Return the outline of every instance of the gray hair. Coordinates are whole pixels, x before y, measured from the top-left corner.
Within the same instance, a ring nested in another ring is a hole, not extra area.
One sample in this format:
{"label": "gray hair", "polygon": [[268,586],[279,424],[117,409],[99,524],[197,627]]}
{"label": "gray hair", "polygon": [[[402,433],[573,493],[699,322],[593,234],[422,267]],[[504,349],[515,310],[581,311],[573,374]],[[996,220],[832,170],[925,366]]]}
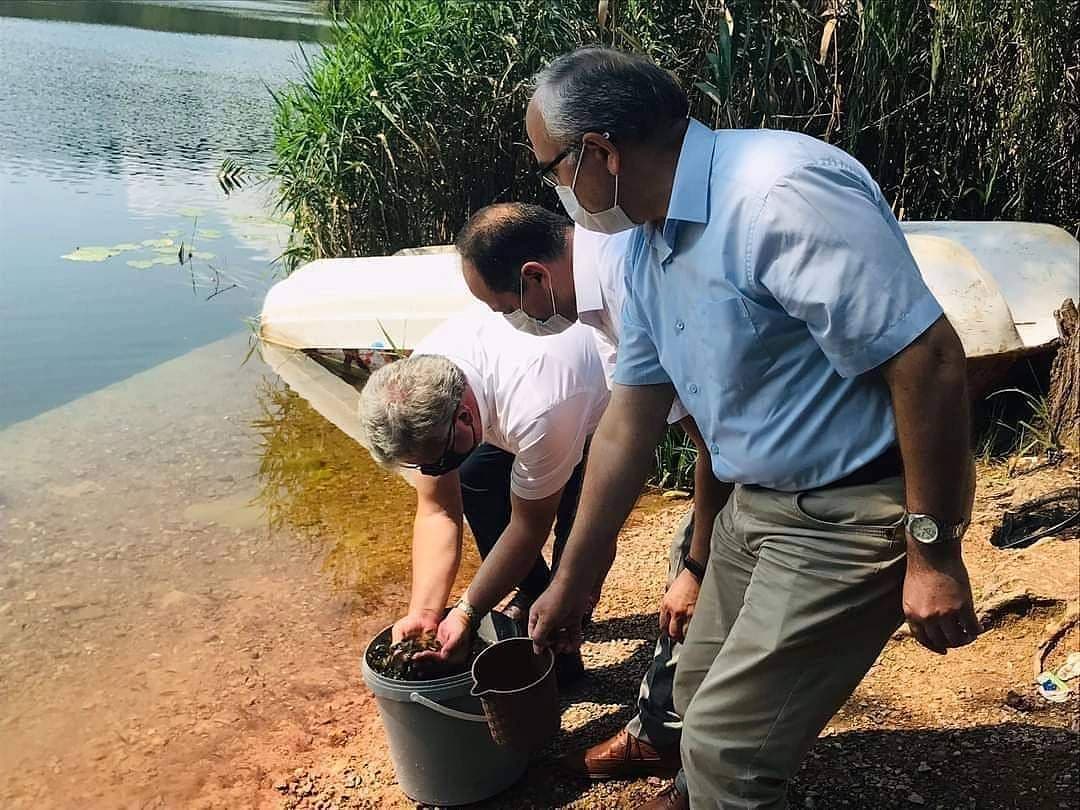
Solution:
{"label": "gray hair", "polygon": [[375,460],[383,466],[391,467],[438,452],[444,444],[465,389],[466,380],[462,371],[445,357],[434,355],[413,356],[390,363],[372,374],[360,394],[358,413],[365,445]]}
{"label": "gray hair", "polygon": [[673,125],[688,116],[689,108],[687,97],[674,76],[643,57],[607,48],[587,47],[562,55],[554,60],[535,77],[535,99],[549,136],[563,146],[578,145],[586,132],[609,133],[614,141],[643,143],[665,138]]}

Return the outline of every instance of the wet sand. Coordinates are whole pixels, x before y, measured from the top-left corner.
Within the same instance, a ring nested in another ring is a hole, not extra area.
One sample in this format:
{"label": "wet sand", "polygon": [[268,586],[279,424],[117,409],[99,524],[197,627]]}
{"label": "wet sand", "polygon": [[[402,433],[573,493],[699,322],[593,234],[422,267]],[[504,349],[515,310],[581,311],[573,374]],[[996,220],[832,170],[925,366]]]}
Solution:
{"label": "wet sand", "polygon": [[[0,432],[0,806],[7,808],[258,806],[257,793],[298,754],[316,742],[311,729],[346,740],[356,731],[348,707],[362,697],[357,662],[361,643],[398,612],[405,573],[400,549],[368,570],[363,554],[408,537],[408,488],[375,469],[367,456],[274,382],[257,355],[243,366],[249,339],[240,333]],[[326,486],[339,487],[332,464],[346,465],[362,498],[350,499],[348,489],[320,490],[311,473],[327,467]],[[353,501],[381,503],[380,523],[353,526]],[[307,515],[307,524],[294,528],[289,518]]]}

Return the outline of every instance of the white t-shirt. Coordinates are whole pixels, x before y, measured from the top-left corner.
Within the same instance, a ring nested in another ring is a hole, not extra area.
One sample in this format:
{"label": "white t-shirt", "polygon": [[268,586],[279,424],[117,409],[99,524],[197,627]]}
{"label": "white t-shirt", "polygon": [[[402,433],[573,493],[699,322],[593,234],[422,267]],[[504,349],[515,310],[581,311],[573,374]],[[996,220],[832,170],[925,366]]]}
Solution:
{"label": "white t-shirt", "polygon": [[582,458],[585,443],[596,427],[609,399],[604,372],[589,328],[576,324],[560,335],[537,337],[518,332],[499,314],[477,307],[449,318],[419,343],[413,354],[442,355],[461,369],[477,399],[483,427],[483,440],[515,455],[511,476],[511,492],[526,500],[539,500],[561,490]]}
{"label": "white t-shirt", "polygon": [[[612,387],[621,325],[621,315],[624,298],[624,263],[634,230],[629,230],[610,235],[603,234],[575,225],[573,239],[573,274],[579,321],[591,328],[602,363],[608,388]],[[674,424],[689,414],[677,397],[669,413],[668,422]]]}

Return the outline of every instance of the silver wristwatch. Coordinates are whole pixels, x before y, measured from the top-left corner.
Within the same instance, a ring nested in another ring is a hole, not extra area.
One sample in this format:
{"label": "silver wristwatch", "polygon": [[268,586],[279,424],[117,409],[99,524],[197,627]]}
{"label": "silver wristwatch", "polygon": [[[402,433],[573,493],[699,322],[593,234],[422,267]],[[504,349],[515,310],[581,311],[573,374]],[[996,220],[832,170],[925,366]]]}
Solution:
{"label": "silver wristwatch", "polygon": [[931,515],[915,513],[906,513],[904,521],[905,530],[918,542],[927,545],[939,545],[959,541],[963,536],[969,525],[969,521],[965,520],[955,524],[943,524]]}
{"label": "silver wristwatch", "polygon": [[453,607],[460,610],[465,614],[469,624],[470,629],[473,633],[478,629],[480,622],[480,618],[476,610],[467,600],[463,595]]}

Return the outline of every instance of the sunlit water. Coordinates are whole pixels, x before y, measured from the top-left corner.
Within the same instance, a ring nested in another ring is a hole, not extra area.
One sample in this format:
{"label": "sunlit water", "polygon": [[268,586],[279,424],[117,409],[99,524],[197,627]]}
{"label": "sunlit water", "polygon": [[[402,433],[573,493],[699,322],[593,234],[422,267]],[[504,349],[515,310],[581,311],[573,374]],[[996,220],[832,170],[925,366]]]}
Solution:
{"label": "sunlit water", "polygon": [[[287,235],[287,227],[270,216],[259,191],[224,197],[215,180],[216,169],[227,155],[256,168],[270,160],[272,101],[268,90],[296,75],[297,41],[176,33],[137,27],[0,16],[0,381],[0,426],[26,418],[243,328],[243,319],[256,312]],[[276,8],[295,13],[297,3],[0,3],[0,13],[33,13],[167,25],[176,19],[208,25],[228,19],[254,33],[281,23],[261,17]],[[178,263],[180,243],[195,250],[192,262]],[[311,25],[294,27],[297,34],[315,35],[318,18],[311,16]],[[232,5],[245,14],[223,14]]]}
{"label": "sunlit water", "polygon": [[[267,90],[295,75],[296,37],[314,38],[323,26],[304,4],[280,2],[17,3],[1,1],[0,17],[0,808],[251,807],[263,774],[291,769],[289,728],[305,728],[311,709],[327,693],[359,688],[355,662],[367,634],[400,607],[413,495],[404,483],[375,468],[367,454],[287,391],[250,350],[245,318],[256,314],[289,229],[271,217],[259,192],[224,197],[213,176],[223,156],[259,167],[270,158],[272,108]],[[196,255],[181,265],[176,254],[193,242]]]}

